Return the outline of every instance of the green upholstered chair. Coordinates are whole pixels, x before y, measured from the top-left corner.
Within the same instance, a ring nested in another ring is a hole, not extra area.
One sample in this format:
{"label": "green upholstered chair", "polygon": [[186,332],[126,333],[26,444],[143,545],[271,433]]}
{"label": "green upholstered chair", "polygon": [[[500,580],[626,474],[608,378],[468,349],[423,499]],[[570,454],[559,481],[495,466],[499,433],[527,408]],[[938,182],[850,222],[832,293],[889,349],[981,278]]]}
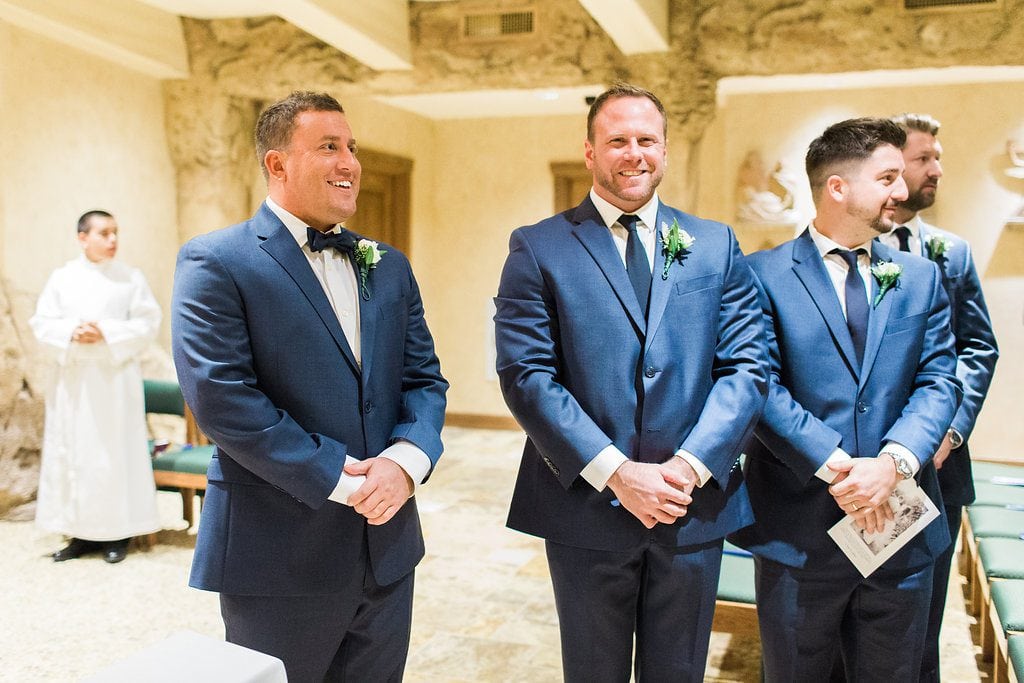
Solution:
{"label": "green upholstered chair", "polygon": [[1010,680],[1010,668],[1009,637],[1024,634],[1024,580],[1001,580],[992,582],[991,589],[992,608],[990,612],[990,623],[983,625],[991,628],[994,643],[993,680],[999,683],[1005,683]]}
{"label": "green upholstered chair", "polygon": [[171,381],[145,379],[144,386],[146,412],[177,415],[183,417],[186,423],[186,445],[158,452],[153,458],[154,479],[157,487],[163,490],[176,490],[180,492],[183,508],[183,516],[190,528],[194,523],[193,505],[196,495],[200,494],[200,506],[207,484],[206,473],[214,448],[199,430],[190,411],[184,401],[178,383]]}
{"label": "green upholstered chair", "polygon": [[1010,683],[1024,683],[1024,635],[1020,634],[1013,634],[1008,639],[1008,652],[1009,666],[1008,671]]}
{"label": "green upholstered chair", "polygon": [[717,631],[746,636],[759,636],[755,599],[753,559],[748,552],[726,542],[724,550],[718,588],[713,630]]}

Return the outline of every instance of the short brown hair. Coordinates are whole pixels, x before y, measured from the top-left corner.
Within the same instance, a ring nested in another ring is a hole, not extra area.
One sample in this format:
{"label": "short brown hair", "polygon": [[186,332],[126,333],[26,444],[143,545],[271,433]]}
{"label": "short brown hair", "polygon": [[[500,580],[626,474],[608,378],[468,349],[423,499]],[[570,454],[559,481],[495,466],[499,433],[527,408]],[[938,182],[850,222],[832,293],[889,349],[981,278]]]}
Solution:
{"label": "short brown hair", "polygon": [[892,117],[890,120],[900,126],[905,132],[916,131],[927,133],[933,136],[937,136],[941,125],[939,121],[933,117],[927,114],[909,113],[903,113]]}
{"label": "short brown hair", "polygon": [[305,111],[336,111],[344,114],[342,106],[335,98],[326,93],[307,91],[294,91],[287,97],[268,106],[259,116],[255,130],[255,141],[256,155],[264,176],[268,178],[268,172],[264,164],[264,159],[268,151],[275,149],[285,149],[289,143],[294,130],[297,117]]}
{"label": "short brown hair", "polygon": [[901,150],[906,140],[906,134],[902,128],[889,119],[864,117],[846,120],[832,125],[817,138],[811,142],[805,160],[805,167],[812,191],[816,194],[830,175],[836,174],[838,166],[869,158],[877,147],[888,144]]}
{"label": "short brown hair", "polygon": [[654,104],[661,115],[664,123],[663,134],[667,139],[667,118],[665,109],[661,102],[652,92],[637,86],[622,82],[617,82],[594,99],[590,107],[587,120],[587,139],[593,144],[593,123],[601,108],[609,101],[614,99],[635,97],[648,99]]}

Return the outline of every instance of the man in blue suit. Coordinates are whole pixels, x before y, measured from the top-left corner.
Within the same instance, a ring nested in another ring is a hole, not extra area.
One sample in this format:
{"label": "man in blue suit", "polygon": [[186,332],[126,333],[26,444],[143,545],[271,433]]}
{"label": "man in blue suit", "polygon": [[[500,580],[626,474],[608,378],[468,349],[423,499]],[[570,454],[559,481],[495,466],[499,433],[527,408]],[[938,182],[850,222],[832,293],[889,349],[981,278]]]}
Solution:
{"label": "man in blue suit", "polygon": [[881,527],[893,514],[887,500],[900,480],[915,478],[927,496],[942,505],[932,458],[952,420],[961,395],[949,322],[949,305],[935,264],[890,249],[872,239],[891,229],[897,203],[907,198],[901,151],[906,136],[897,125],[885,119],[853,119],[833,125],[811,144],[805,162],[818,216],[798,238],[748,259],[760,283],[771,358],[769,394],[764,413],[747,448],[746,476],[757,523],[734,535],[733,540],[755,554],[756,590],[766,681],[827,681],[839,648],[848,681],[917,680],[923,646],[934,560],[951,542],[944,520],[935,520],[865,579],[826,533],[847,513],[867,532]]}
{"label": "man in blue suit", "polygon": [[906,131],[907,141],[902,150],[905,164],[904,178],[908,187],[908,198],[897,205],[894,230],[877,238],[890,247],[928,258],[939,266],[943,286],[950,301],[951,327],[956,340],[957,376],[963,384],[963,400],[933,460],[936,467],[952,543],[936,560],[931,607],[920,681],[939,681],[939,638],[956,538],[960,530],[963,506],[971,504],[975,498],[968,440],[990,386],[998,356],[998,350],[989,315],[969,245],[960,237],[924,222],[917,213],[933,205],[943,172],[940,160],[943,148],[937,138],[941,123],[927,114],[904,113],[891,119]]}
{"label": "man in blue suit", "polygon": [[201,428],[218,447],[208,470],[208,486],[189,585],[219,592],[228,641],[281,657],[291,681],[355,680],[396,681],[402,677],[409,642],[414,568],[425,552],[413,493],[439,459],[446,388],[425,322],[419,292],[407,259],[392,247],[359,238],[338,225],[355,213],[361,170],[352,133],[339,102],[324,93],[297,92],[265,109],[256,126],[256,146],[270,194],[251,220],[191,240],[179,252],[172,305],[172,346],[181,389]]}
{"label": "man in blue suit", "polygon": [[590,109],[584,155],[595,183],[580,206],[513,233],[496,300],[497,367],[506,402],[528,435],[507,523],[511,528],[544,538],[560,624],[564,678],[569,682],[629,681],[636,640],[635,676],[637,681],[699,681],[703,679],[724,535],[752,521],[737,457],[763,406],[767,376],[767,352],[753,278],[729,227],[690,216],[661,203],[656,193],[666,162],[666,115],[659,100],[646,90],[621,83],[597,97]]}

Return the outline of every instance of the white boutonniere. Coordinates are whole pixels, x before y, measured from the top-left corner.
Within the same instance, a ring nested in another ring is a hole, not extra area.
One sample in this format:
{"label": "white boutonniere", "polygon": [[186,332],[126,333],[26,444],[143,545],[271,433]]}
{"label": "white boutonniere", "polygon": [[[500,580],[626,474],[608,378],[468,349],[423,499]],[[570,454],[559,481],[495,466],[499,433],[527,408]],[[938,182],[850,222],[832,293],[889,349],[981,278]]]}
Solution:
{"label": "white boutonniere", "polygon": [[890,261],[879,261],[871,267],[871,272],[878,284],[878,292],[873,303],[873,307],[877,307],[888,290],[893,289],[899,289],[899,279],[902,272],[902,266]]}
{"label": "white boutonniere", "polygon": [[931,260],[935,261],[944,256],[954,246],[950,239],[937,235],[928,235],[925,240],[925,244],[928,255]]}
{"label": "white boutonniere", "polygon": [[670,227],[666,222],[662,222],[660,235],[662,244],[662,250],[665,258],[662,276],[663,280],[668,278],[670,267],[674,260],[682,264],[689,251],[695,242],[695,238],[679,227],[678,220],[674,218]]}
{"label": "white boutonniere", "polygon": [[365,239],[360,239],[356,244],[354,250],[354,260],[359,274],[361,295],[363,299],[369,301],[370,295],[367,285],[367,281],[370,270],[374,269],[380,261],[382,257],[388,251],[380,249],[376,241]]}

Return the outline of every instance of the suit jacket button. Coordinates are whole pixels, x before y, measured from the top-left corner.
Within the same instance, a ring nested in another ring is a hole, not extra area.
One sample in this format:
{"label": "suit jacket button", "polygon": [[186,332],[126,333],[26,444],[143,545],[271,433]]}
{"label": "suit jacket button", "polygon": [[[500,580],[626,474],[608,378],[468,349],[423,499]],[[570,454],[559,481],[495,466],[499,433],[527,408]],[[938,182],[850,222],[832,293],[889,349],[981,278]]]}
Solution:
{"label": "suit jacket button", "polygon": [[652,378],[656,376],[657,370],[653,366],[649,366],[645,368],[644,373],[645,377]]}
{"label": "suit jacket button", "polygon": [[863,401],[859,401],[857,405],[857,411],[860,413],[866,413],[868,410],[868,406]]}
{"label": "suit jacket button", "polygon": [[364,403],[364,411],[365,413],[369,413],[373,410],[373,406],[372,402],[368,401]]}

